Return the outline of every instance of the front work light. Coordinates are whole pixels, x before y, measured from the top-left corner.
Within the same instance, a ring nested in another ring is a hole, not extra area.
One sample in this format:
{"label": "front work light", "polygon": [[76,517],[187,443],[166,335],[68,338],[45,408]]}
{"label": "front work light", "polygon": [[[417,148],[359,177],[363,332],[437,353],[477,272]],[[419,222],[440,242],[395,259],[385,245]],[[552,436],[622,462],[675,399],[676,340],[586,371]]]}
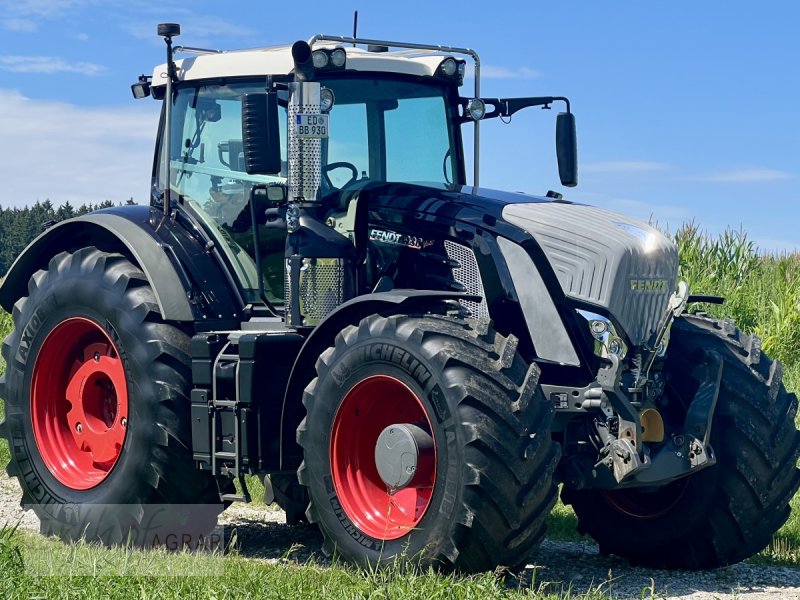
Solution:
{"label": "front work light", "polygon": [[142,74],[139,78],[137,83],[131,85],[132,94],[135,99],[141,99],[147,97],[151,95],[151,88],[150,77],[143,75]]}
{"label": "front work light", "polygon": [[466,109],[469,115],[474,121],[478,121],[482,119],[485,115],[486,111],[486,107],[485,102],[479,98],[475,98],[468,101]]}
{"label": "front work light", "polygon": [[346,61],[346,51],[342,48],[336,48],[331,54],[331,62],[335,67],[340,68],[344,66]]}
{"label": "front work light", "polygon": [[446,59],[441,63],[440,67],[444,75],[448,77],[453,77],[457,73],[458,67],[456,60],[450,57]]}
{"label": "front work light", "polygon": [[322,87],[320,91],[320,111],[323,113],[327,113],[331,110],[333,106],[335,101],[335,97],[333,91],[326,87]]}
{"label": "front work light", "polygon": [[313,64],[316,69],[323,69],[328,66],[329,60],[328,54],[325,51],[320,50],[313,52],[312,57]]}

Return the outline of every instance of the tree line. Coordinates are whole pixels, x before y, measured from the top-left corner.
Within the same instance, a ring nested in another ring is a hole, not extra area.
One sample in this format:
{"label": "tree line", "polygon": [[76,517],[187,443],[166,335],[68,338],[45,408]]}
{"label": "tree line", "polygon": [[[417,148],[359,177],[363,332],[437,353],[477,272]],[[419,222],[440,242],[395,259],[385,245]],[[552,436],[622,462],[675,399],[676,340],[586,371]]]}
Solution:
{"label": "tree line", "polygon": [[[56,222],[88,213],[92,211],[115,206],[113,201],[104,201],[97,204],[83,204],[76,209],[68,202],[56,208],[49,200],[37,201],[34,205],[22,208],[13,207],[5,208],[0,204],[0,277],[2,277],[27,245],[48,226]],[[136,204],[131,198],[124,204]]]}

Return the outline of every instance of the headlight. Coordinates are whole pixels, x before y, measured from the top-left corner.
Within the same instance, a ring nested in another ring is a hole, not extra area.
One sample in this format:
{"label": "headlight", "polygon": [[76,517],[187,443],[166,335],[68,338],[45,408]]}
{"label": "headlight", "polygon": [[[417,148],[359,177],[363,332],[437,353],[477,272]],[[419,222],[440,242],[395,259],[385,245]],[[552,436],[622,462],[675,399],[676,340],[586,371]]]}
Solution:
{"label": "headlight", "polygon": [[594,348],[594,352],[598,357],[606,358],[612,354],[623,360],[627,354],[628,350],[627,343],[618,335],[612,322],[607,318],[597,314],[582,310],[576,311],[587,321],[589,330],[595,341]]}

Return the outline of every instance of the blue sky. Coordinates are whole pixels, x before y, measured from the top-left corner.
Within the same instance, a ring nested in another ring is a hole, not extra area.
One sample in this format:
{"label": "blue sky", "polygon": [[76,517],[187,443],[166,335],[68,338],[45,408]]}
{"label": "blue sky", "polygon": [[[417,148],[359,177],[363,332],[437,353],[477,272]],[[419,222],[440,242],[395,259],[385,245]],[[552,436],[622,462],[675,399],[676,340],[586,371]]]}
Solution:
{"label": "blue sky", "polygon": [[115,0],[0,0],[0,117],[2,206],[23,205],[48,198],[55,203],[146,198],[158,107],[152,100],[133,102],[128,85],[163,59],[163,42],[154,34],[158,21],[177,21],[184,27],[178,43],[223,48],[253,47],[306,39],[315,33],[350,34],[353,10],[358,9],[361,36],[473,47],[480,53],[485,68],[482,89],[485,96],[566,95],[571,98],[579,129],[580,185],[567,191],[558,184],[554,148],[554,114],[530,109],[516,115],[509,126],[489,121],[482,127],[482,185],[541,194],[553,188],[567,197],[675,227],[691,219],[713,233],[742,226],[765,251],[800,249],[800,37],[800,2],[785,1],[562,2],[322,2],[312,3]]}

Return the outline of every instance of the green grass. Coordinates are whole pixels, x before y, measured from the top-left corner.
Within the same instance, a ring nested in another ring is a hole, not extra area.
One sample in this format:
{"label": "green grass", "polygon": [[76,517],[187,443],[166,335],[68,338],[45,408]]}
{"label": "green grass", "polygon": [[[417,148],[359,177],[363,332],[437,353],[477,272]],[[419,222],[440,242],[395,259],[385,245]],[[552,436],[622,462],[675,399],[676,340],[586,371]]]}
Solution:
{"label": "green grass", "polygon": [[[202,558],[154,551],[108,550],[85,544],[68,546],[27,533],[4,529],[0,531],[0,591],[2,597],[127,597],[169,598],[187,596],[226,598],[250,597],[389,598],[466,598],[489,597],[498,598],[547,597],[540,588],[513,585],[514,581],[488,574],[474,577],[457,577],[426,572],[419,573],[401,565],[388,570],[366,573],[344,566],[324,567],[314,563],[301,566],[288,559],[274,565],[233,555]],[[800,255],[762,256],[743,232],[728,232],[714,239],[690,224],[675,233],[681,256],[681,277],[688,281],[693,293],[725,296],[724,306],[708,305],[696,307],[720,317],[732,317],[744,331],[762,336],[764,352],[784,362],[786,388],[800,392]],[[792,515],[768,548],[753,558],[753,562],[800,566],[800,494],[792,500]],[[549,518],[549,535],[553,539],[578,541],[575,514],[559,502]],[[247,481],[255,501],[263,499],[263,485],[254,477]],[[0,310],[0,339],[10,330],[11,317]],[[205,575],[151,577],[155,573],[192,573],[200,565]],[[7,463],[9,456],[6,441],[0,441],[0,465]],[[578,597],[604,598],[603,589],[595,588]],[[89,578],[89,573],[102,573],[107,576]],[[5,365],[0,357],[0,375]]]}
{"label": "green grass", "polygon": [[535,582],[516,580],[513,575],[488,573],[471,576],[459,576],[437,573],[430,570],[419,571],[400,561],[387,569],[364,571],[345,565],[322,566],[312,561],[297,565],[290,556],[272,564],[233,555],[220,556],[173,553],[157,550],[107,549],[84,543],[67,545],[32,534],[6,528],[0,531],[0,594],[5,598],[63,597],[74,598],[215,598],[220,599],[267,598],[403,599],[407,598],[442,599],[485,599],[606,598],[602,583],[593,585],[582,593],[552,594]]}

